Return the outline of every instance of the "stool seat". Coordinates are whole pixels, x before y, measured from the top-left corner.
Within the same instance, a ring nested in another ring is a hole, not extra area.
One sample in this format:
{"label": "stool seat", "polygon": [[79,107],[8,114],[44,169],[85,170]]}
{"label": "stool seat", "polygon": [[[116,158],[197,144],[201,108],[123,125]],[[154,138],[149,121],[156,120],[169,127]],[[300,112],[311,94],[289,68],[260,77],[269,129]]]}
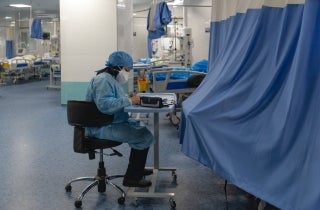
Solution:
{"label": "stool seat", "polygon": [[106,139],[101,139],[93,137],[86,137],[86,145],[89,150],[101,149],[105,149],[114,147],[118,146],[122,144],[121,142],[114,141]]}

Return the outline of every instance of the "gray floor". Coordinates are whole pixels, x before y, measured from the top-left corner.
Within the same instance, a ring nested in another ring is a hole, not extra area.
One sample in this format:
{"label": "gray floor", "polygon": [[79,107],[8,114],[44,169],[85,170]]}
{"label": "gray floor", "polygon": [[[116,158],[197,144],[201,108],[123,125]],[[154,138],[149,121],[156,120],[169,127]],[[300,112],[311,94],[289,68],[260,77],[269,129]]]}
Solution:
{"label": "gray floor", "polygon": [[[44,81],[32,81],[17,85],[0,86],[0,178],[1,182],[0,201],[0,209],[7,210],[64,210],[75,209],[74,202],[78,194],[88,183],[75,183],[71,193],[66,193],[64,188],[66,183],[73,178],[80,176],[95,176],[98,160],[89,160],[87,155],[74,153],[72,148],[73,128],[67,124],[66,107],[60,104],[60,90],[46,90],[49,81]],[[161,172],[157,185],[157,189],[162,192],[175,192],[176,210],[227,210],[225,199],[224,188],[224,180],[218,176],[212,171],[181,153],[180,148],[177,129],[162,114],[160,118],[160,166],[175,166],[177,170],[177,185],[173,184],[171,174],[167,172]],[[87,194],[83,201],[82,209],[146,209],[155,210],[170,209],[169,199],[157,198],[142,198],[137,201],[139,205],[135,206],[135,198],[126,197],[125,205],[120,205],[116,202],[119,195],[114,189],[107,188],[107,193],[99,194],[95,188]],[[121,158],[117,157],[109,157],[105,158],[108,174],[123,174],[127,165],[129,147],[124,143],[117,149],[125,155]],[[248,209],[248,199],[244,192],[232,185],[228,185],[228,210],[243,210]],[[148,160],[148,165],[152,167],[153,155],[152,148]],[[151,118],[147,127],[153,130]],[[122,180],[118,180],[114,182],[121,185]]]}

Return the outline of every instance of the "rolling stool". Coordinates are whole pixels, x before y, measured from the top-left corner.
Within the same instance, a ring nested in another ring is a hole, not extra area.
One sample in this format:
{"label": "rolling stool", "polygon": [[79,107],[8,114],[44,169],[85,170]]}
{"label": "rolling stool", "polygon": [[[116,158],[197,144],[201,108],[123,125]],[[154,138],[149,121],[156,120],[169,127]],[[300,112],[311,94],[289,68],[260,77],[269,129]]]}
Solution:
{"label": "rolling stool", "polygon": [[[101,113],[97,108],[94,102],[71,100],[67,102],[67,113],[68,123],[74,127],[73,144],[74,152],[79,153],[86,153],[89,155],[89,159],[95,159],[95,154],[98,153],[100,158],[96,176],[90,177],[80,177],[72,180],[66,184],[65,188],[66,192],[71,192],[72,187],[71,186],[72,182],[85,181],[91,181],[91,183],[84,189],[75,202],[75,207],[80,208],[82,205],[82,201],[86,193],[91,189],[97,185],[98,192],[102,193],[106,191],[106,185],[108,184],[117,189],[121,193],[121,197],[118,198],[118,204],[124,204],[126,195],[124,191],[117,185],[109,181],[116,178],[121,178],[125,175],[117,175],[111,176],[107,175],[106,170],[104,164],[103,155],[112,156],[117,156],[121,157],[123,154],[112,148],[122,144],[123,143],[105,139],[100,139],[93,137],[89,136],[85,136],[85,127],[95,127],[104,126],[112,123],[113,119],[113,115],[109,115]],[[111,149],[113,153],[109,154],[105,154],[102,149]],[[100,150],[98,152],[94,150]]]}

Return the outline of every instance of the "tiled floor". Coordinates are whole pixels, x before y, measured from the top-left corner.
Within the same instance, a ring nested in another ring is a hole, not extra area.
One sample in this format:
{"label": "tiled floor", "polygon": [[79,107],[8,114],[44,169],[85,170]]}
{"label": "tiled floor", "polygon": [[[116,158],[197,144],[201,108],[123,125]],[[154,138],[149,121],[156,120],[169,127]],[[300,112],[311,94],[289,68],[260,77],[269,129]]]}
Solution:
{"label": "tiled floor", "polygon": [[[75,209],[74,202],[78,194],[87,183],[75,183],[71,193],[66,193],[64,188],[66,183],[71,179],[80,176],[95,176],[98,160],[89,160],[87,155],[74,153],[72,148],[73,128],[67,124],[66,107],[60,104],[60,90],[46,90],[49,81],[45,80],[0,87],[0,178],[1,182],[0,201],[0,209],[9,210],[62,210]],[[160,166],[175,166],[177,170],[177,184],[172,184],[171,173],[161,172],[156,186],[159,191],[175,193],[176,210],[227,210],[224,191],[224,180],[209,169],[181,153],[180,148],[177,129],[167,120],[164,113],[160,118]],[[116,200],[119,196],[115,190],[107,187],[107,193],[99,194],[95,188],[87,194],[83,201],[82,209],[119,209],[123,210],[140,209],[161,210],[170,208],[168,199],[158,198],[139,198],[137,204],[134,198],[127,197],[124,205],[119,205]],[[106,169],[112,174],[124,173],[127,165],[129,149],[127,145],[123,144],[117,148],[125,156],[121,157],[106,157]],[[248,200],[244,192],[232,185],[228,185],[228,210],[243,210],[247,209]],[[148,160],[148,165],[152,167],[153,155],[152,148]],[[152,120],[149,120],[148,127],[153,130]],[[122,179],[115,182],[121,185]]]}

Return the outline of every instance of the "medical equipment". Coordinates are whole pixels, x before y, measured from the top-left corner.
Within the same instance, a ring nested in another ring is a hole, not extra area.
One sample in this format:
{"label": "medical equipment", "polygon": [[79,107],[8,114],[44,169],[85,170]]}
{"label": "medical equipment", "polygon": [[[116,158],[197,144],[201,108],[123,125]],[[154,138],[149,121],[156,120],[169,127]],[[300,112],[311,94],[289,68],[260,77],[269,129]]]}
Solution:
{"label": "medical equipment", "polygon": [[171,64],[178,63],[182,66],[190,67],[193,62],[192,51],[193,45],[194,45],[192,37],[192,29],[186,26],[181,22],[185,19],[181,18],[173,18],[172,23],[167,26],[167,32],[166,36],[163,36],[157,39],[152,40],[152,48],[153,52],[152,57],[157,58],[166,59],[170,61]]}
{"label": "medical equipment", "polygon": [[16,55],[21,56],[26,54],[26,48],[18,48],[16,52]]}
{"label": "medical equipment", "polygon": [[184,36],[180,37],[181,41],[181,45],[183,45],[179,48],[181,48],[180,60],[183,66],[185,66],[190,67],[193,59],[192,58],[192,49],[191,49],[193,45],[193,41],[191,35],[191,28],[183,28],[183,35]]}
{"label": "medical equipment", "polygon": [[34,61],[32,65],[34,69],[34,77],[38,77],[39,80],[41,80],[42,76],[42,67],[44,66],[44,62],[41,60],[37,60],[35,61]]}
{"label": "medical equipment", "polygon": [[172,94],[168,94],[164,93],[166,94],[156,95],[158,94],[146,95],[141,95],[140,102],[140,106],[157,108],[161,108],[164,106],[172,105],[176,104],[176,96]]}
{"label": "medical equipment", "polygon": [[61,64],[52,64],[50,67],[50,83],[47,87],[47,89],[61,89],[60,84],[58,84],[58,82],[60,83],[61,74],[60,65]]}
{"label": "medical equipment", "polygon": [[143,96],[141,97],[140,98],[140,106],[156,108],[162,108],[164,106],[163,101],[161,97],[155,97]]}

